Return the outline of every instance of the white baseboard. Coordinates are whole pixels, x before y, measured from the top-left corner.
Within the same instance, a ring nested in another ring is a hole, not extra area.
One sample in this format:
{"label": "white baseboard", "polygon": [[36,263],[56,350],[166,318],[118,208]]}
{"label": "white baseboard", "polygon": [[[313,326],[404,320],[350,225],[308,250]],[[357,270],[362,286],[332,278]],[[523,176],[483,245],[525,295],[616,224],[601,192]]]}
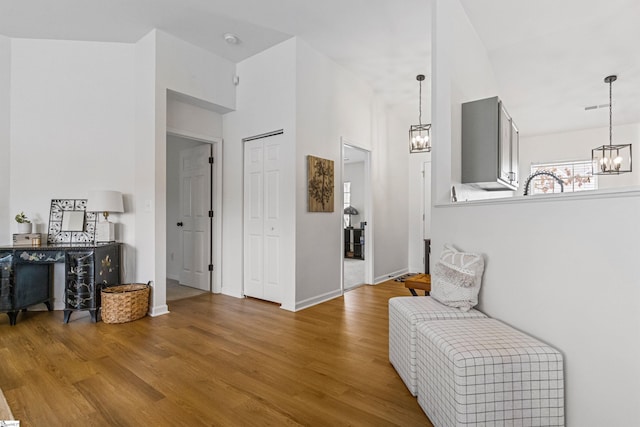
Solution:
{"label": "white baseboard", "polygon": [[[302,301],[296,302],[294,310],[288,310],[291,311],[298,311],[330,300],[339,297],[343,295],[340,289],[338,289],[315,297],[313,297]],[[289,309],[284,307],[280,307],[284,309]]]}
{"label": "white baseboard", "polygon": [[167,273],[166,275],[167,279],[171,279],[174,280],[179,281],[180,278],[178,274]]}
{"label": "white baseboard", "polygon": [[156,317],[170,313],[166,304],[162,305],[156,306],[150,308],[148,315],[152,317]]}
{"label": "white baseboard", "polygon": [[228,289],[223,287],[220,293],[224,295],[225,295],[237,298],[244,298],[244,294],[243,296],[240,292],[229,292],[226,290]]}
{"label": "white baseboard", "polygon": [[389,273],[385,275],[377,276],[374,280],[374,284],[378,284],[408,273],[410,271],[407,269],[404,269]]}

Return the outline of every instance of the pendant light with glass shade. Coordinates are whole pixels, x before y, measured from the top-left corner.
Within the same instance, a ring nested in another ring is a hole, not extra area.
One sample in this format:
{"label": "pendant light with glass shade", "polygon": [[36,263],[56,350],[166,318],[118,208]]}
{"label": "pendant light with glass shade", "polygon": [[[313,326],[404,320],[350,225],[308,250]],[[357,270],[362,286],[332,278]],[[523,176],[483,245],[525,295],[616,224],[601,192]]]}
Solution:
{"label": "pendant light with glass shade", "polygon": [[603,145],[592,150],[592,173],[595,175],[615,175],[632,172],[632,155],[631,144],[622,144],[614,145],[612,142],[612,83],[617,80],[617,75],[613,75],[605,77],[604,82],[609,84],[609,145]]}
{"label": "pendant light with glass shade", "polygon": [[410,126],[409,136],[410,142],[410,153],[415,153],[430,152],[431,150],[430,132],[431,124],[422,124],[421,120],[422,110],[421,101],[422,83],[425,79],[425,75],[419,74],[416,78],[419,82],[419,124]]}

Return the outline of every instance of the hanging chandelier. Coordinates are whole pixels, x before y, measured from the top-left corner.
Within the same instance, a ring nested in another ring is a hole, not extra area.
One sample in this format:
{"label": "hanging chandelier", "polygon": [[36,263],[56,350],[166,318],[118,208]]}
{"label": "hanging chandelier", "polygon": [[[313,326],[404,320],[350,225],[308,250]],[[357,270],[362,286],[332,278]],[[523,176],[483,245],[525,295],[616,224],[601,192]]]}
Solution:
{"label": "hanging chandelier", "polygon": [[612,142],[612,83],[617,80],[617,75],[612,75],[605,78],[604,82],[609,84],[609,145],[603,145],[592,150],[592,173],[595,175],[617,175],[623,173],[628,173],[632,171],[632,157],[631,144],[614,145]]}
{"label": "hanging chandelier", "polygon": [[410,142],[410,153],[415,153],[430,152],[431,150],[430,132],[431,124],[422,124],[421,120],[422,110],[421,99],[422,87],[422,83],[425,79],[425,75],[419,74],[416,78],[419,82],[419,124],[410,126],[409,136]]}

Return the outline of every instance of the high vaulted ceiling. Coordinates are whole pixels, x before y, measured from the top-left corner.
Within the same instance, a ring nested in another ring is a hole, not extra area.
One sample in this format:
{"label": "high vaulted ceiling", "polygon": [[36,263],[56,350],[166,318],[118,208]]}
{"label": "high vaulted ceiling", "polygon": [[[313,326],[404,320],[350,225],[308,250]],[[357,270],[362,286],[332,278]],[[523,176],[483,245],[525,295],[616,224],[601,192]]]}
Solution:
{"label": "high vaulted ceiling", "polygon": [[[430,0],[68,0],[0,1],[0,34],[11,37],[126,42],[135,42],[153,28],[158,28],[228,59],[237,62],[295,35],[366,80],[407,126],[417,121],[418,93],[417,74],[427,74],[423,87],[423,117],[429,117],[431,72],[430,31]],[[640,0],[460,0],[480,38],[487,48],[496,76],[499,92],[524,135],[608,126],[607,108],[585,111],[586,106],[607,104],[608,90],[602,79],[611,73],[620,76],[614,84],[614,124],[640,123],[640,24]],[[224,42],[223,35],[229,31],[241,39],[240,45],[230,46]]]}
{"label": "high vaulted ceiling", "polygon": [[[155,27],[230,60],[237,62],[293,36],[299,36],[315,48],[366,80],[386,103],[402,117],[407,117],[407,127],[417,120],[418,90],[416,74],[430,74],[430,29],[429,1],[420,0],[118,0],[23,0],[0,2],[0,34],[10,37],[99,41],[135,42]],[[235,34],[242,40],[240,44],[232,46],[225,43],[223,35],[229,32]],[[425,109],[430,99],[423,96]]]}
{"label": "high vaulted ceiling", "polygon": [[[523,134],[528,135],[609,126],[609,88],[603,78],[616,73],[619,79],[613,84],[613,124],[617,125],[640,122],[640,0],[460,0],[464,8],[486,48],[495,73],[501,97]],[[604,104],[605,108],[585,111],[585,107]]]}

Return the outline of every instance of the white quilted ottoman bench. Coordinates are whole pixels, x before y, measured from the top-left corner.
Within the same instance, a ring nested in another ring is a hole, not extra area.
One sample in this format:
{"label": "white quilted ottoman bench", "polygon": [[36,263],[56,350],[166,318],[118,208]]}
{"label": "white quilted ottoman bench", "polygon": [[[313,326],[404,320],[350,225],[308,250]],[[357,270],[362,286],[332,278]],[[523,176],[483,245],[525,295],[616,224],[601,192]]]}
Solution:
{"label": "white quilted ottoman bench", "polygon": [[557,350],[494,319],[477,319],[434,321],[419,323],[417,330],[418,403],[435,426],[468,426],[472,425],[493,426],[564,426],[563,357]]}
{"label": "white quilted ottoman bench", "polygon": [[448,307],[428,296],[408,297],[394,297],[389,300],[389,360],[413,396],[417,394],[416,353],[416,324],[427,320],[448,319],[481,318],[486,318],[485,314],[473,309],[465,312],[457,308]]}

